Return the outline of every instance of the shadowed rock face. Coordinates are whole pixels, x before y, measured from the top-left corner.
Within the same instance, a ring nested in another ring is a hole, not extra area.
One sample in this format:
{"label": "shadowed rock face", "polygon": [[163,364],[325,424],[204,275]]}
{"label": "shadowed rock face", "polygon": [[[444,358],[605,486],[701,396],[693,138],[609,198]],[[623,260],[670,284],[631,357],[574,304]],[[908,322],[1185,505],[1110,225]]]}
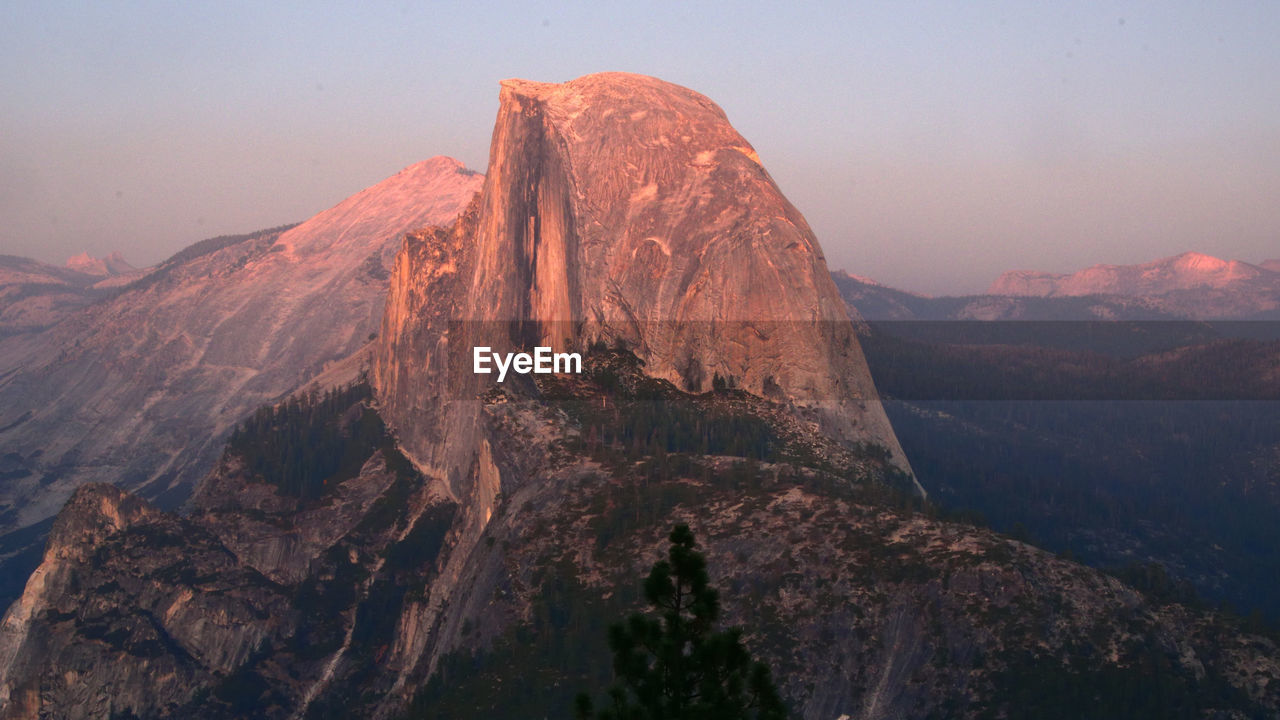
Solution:
{"label": "shadowed rock face", "polygon": [[888,448],[905,469],[901,451],[880,406],[845,307],[828,273],[818,243],[800,213],[783,197],[751,148],[712,101],[687,89],[645,76],[606,72],[559,84],[504,80],[484,188],[477,204],[454,229],[410,237],[397,262],[374,373],[380,397],[409,452],[442,472],[465,465],[470,452],[455,455],[447,436],[473,437],[473,416],[461,402],[488,384],[469,371],[471,346],[581,348],[593,340],[625,344],[645,362],[646,372],[695,392],[710,389],[714,376],[732,378],[737,387],[790,404],[844,442],[868,442]]}
{"label": "shadowed rock face", "polygon": [[251,568],[243,567],[209,532],[109,485],[87,484],[78,489],[54,523],[42,563],[29,582],[23,597],[11,607],[0,627],[0,718],[104,718],[130,713],[144,716],[167,711],[188,700],[211,677],[223,676],[243,664],[258,647],[292,632],[296,618],[282,590]]}

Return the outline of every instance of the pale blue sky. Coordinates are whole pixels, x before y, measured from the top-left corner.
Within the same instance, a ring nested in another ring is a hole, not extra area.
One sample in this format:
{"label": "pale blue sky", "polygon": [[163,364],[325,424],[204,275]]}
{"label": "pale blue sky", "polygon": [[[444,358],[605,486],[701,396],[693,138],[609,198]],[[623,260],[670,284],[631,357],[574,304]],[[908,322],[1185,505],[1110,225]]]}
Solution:
{"label": "pale blue sky", "polygon": [[315,3],[69,3],[6,1],[0,16],[0,251],[56,262],[84,249],[98,256],[117,248],[137,264],[153,263],[195,240],[303,219],[414,162],[442,153],[484,170],[499,80],[509,76],[557,82],[604,69],[653,74],[700,91],[721,105],[816,231],[831,265],[910,289],[932,292],[979,291],[1005,268],[1070,270],[1100,262],[1139,262],[1191,249],[1254,262],[1280,254],[1280,2],[1029,2],[705,3],[363,3],[360,7]]}

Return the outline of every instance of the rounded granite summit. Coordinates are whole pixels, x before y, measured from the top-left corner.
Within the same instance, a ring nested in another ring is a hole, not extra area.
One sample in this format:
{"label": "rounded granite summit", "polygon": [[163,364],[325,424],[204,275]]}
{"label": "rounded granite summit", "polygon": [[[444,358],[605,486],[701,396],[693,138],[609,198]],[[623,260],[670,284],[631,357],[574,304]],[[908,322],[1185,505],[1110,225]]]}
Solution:
{"label": "rounded granite summit", "polygon": [[[503,353],[544,345],[558,351],[580,349],[596,340],[633,349],[648,373],[694,393],[709,389],[718,374],[745,391],[802,409],[843,442],[882,445],[905,470],[905,459],[880,405],[846,307],[831,278],[816,237],[799,211],[784,197],[745,138],[733,128],[722,109],[700,93],[651,77],[610,71],[556,84],[513,79],[503,81],[484,186],[473,214],[467,212],[450,237],[437,236],[403,253],[392,281],[374,380],[390,418],[417,457],[439,457],[440,432],[418,446],[412,427],[437,427],[429,398],[464,396],[481,389],[467,372],[430,381],[422,357],[471,357],[472,346]],[[468,332],[449,334],[438,322],[446,317]],[[451,269],[446,289],[440,268]]]}

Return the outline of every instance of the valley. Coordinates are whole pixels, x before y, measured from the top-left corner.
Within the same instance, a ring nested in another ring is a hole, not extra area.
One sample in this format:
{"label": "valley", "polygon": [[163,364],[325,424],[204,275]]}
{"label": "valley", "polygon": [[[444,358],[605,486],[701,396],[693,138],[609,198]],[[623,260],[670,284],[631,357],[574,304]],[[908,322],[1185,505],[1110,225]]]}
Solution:
{"label": "valley", "polygon": [[50,292],[71,297],[48,319],[0,338],[0,519],[10,604],[0,626],[0,718],[300,718],[567,717],[578,692],[601,693],[611,679],[609,626],[645,606],[642,575],[663,553],[673,524],[691,526],[730,625],[770,668],[792,718],[1255,718],[1280,716],[1276,529],[1280,341],[1269,324],[1273,268],[1180,256],[1133,273],[1112,267],[1097,284],[1041,274],[1004,277],[991,295],[930,299],[829,269],[816,235],[718,105],[695,91],[647,76],[604,72],[561,83],[504,80],[484,176],[442,156],[417,164],[299,224],[199,243],[93,298],[79,274],[5,261],[34,277],[0,312]]}

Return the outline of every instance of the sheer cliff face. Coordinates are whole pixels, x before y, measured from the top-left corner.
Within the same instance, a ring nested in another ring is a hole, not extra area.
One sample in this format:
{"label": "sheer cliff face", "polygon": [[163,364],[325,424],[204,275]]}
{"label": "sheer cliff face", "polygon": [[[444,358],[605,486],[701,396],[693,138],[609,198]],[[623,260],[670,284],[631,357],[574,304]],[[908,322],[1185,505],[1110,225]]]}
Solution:
{"label": "sheer cliff face", "polygon": [[409,449],[429,465],[442,460],[441,429],[431,409],[438,399],[466,397],[484,388],[468,370],[472,345],[582,347],[593,340],[624,344],[645,361],[646,372],[693,391],[709,390],[715,375],[733,379],[738,387],[804,409],[839,439],[882,444],[902,463],[900,449],[876,401],[873,386],[843,302],[829,276],[818,243],[799,212],[782,196],[750,146],[709,99],[684,88],[644,76],[605,72],[558,85],[514,80],[504,81],[484,188],[471,216],[452,231],[409,239],[397,262],[375,372],[383,402]]}
{"label": "sheer cliff face", "polygon": [[[451,226],[408,231],[399,243],[373,365],[374,403],[361,387],[352,406],[315,397],[229,449],[179,518],[108,486],[81,487],[57,519],[43,562],[0,626],[0,717],[402,717],[547,717],[569,709],[573,692],[607,683],[607,624],[640,608],[639,579],[663,549],[672,521],[694,524],[724,595],[726,622],[753,627],[747,643],[776,669],[796,715],[809,718],[1006,717],[1041,687],[1074,701],[1058,679],[1068,667],[1145,668],[1149,657],[1175,659],[1182,687],[1235,687],[1274,716],[1280,677],[1274,645],[1187,610],[1150,607],[1120,583],[1015,541],[904,509],[907,480],[861,440],[898,450],[877,403],[856,341],[811,234],[712,103],[686,90],[647,78],[604,74],[559,86],[507,82],[486,186]],[[635,353],[594,345],[584,375],[486,384],[469,367],[472,344],[584,346],[594,340],[624,344]],[[312,466],[285,437],[314,437],[320,404],[345,439],[380,416],[392,426],[369,445],[325,444],[347,461],[368,454],[353,476],[300,473],[318,496],[286,495],[287,466]],[[1027,691],[1018,673],[1029,656],[1056,674]],[[717,373],[750,390],[700,393]],[[305,258],[314,247],[282,237],[280,255]]]}
{"label": "sheer cliff face", "polygon": [[281,588],[250,568],[242,566],[211,534],[181,518],[164,513],[111,485],[87,484],[77,490],[53,525],[42,563],[30,579],[25,594],[11,607],[0,626],[0,718],[97,718],[162,714],[189,700],[200,686],[241,666],[257,648],[291,634],[297,618]]}
{"label": "sheer cliff face", "polygon": [[[538,345],[583,350],[594,341],[627,346],[644,363],[644,373],[696,393],[710,389],[717,374],[756,396],[769,398],[849,448],[861,443],[882,446],[902,470],[907,465],[876,395],[852,325],[810,228],[778,190],[753,151],[714,103],[692,91],[651,78],[610,72],[556,85],[513,80],[504,82],[483,190],[453,226],[407,233],[393,270],[372,376],[383,416],[396,432],[400,447],[460,508],[438,579],[421,602],[406,606],[386,662],[398,669],[397,691],[432,673],[439,659],[459,642],[469,584],[463,580],[478,561],[478,543],[504,498],[531,481],[531,447],[514,450],[485,402],[494,380],[472,372],[472,347],[487,346],[499,351]],[[554,441],[536,423],[520,430],[538,445]]]}

